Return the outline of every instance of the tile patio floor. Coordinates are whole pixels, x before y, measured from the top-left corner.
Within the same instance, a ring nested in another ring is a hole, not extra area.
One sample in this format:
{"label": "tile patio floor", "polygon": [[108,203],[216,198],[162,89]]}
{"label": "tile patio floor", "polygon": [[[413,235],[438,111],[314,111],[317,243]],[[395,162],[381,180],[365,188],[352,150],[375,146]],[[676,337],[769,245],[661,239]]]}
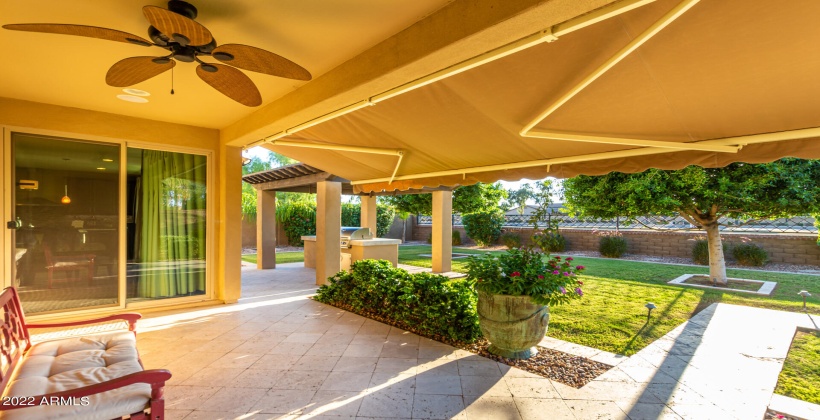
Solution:
{"label": "tile patio floor", "polygon": [[[820,322],[805,315],[727,305],[713,305],[676,329],[579,390],[308,299],[315,290],[313,271],[296,262],[265,271],[243,268],[243,297],[238,304],[153,314],[141,321],[138,341],[144,364],[149,368],[168,368],[174,375],[166,389],[167,419],[367,418],[554,419],[760,419],[768,403],[795,327]],[[547,339],[545,345],[564,346],[567,351],[583,352],[589,349]]]}

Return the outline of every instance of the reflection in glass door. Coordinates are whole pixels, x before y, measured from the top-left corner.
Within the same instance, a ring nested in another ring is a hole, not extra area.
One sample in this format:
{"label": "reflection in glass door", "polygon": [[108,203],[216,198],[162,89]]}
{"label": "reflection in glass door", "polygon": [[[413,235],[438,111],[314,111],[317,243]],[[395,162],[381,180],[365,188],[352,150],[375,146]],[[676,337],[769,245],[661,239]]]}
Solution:
{"label": "reflection in glass door", "polygon": [[11,140],[14,164],[13,187],[13,216],[18,224],[13,239],[15,264],[13,285],[17,286],[25,312],[30,314],[114,305],[118,305],[119,199],[120,146],[68,140],[13,132]]}

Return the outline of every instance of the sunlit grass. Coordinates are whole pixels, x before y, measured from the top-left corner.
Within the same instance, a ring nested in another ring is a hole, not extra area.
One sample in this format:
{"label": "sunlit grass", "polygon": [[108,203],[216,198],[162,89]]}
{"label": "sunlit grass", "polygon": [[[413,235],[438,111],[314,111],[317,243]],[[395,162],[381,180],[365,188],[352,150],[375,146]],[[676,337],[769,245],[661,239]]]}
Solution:
{"label": "sunlit grass", "polygon": [[[708,274],[708,267],[686,266],[607,259],[578,257],[573,263],[587,267],[582,277],[585,293],[584,298],[567,305],[550,308],[551,315],[548,336],[612,352],[631,355],[687,320],[700,310],[716,302],[792,311],[802,310],[802,299],[796,292],[820,284],[820,277],[816,276],[733,269],[728,270],[729,277],[778,282],[778,286],[772,296],[761,296],[667,285],[667,282],[683,274]],[[431,253],[431,246],[400,246],[399,263],[427,267],[431,266],[430,258],[419,255]],[[453,271],[466,272],[466,260],[453,260]],[[657,307],[647,323],[646,302],[654,302]],[[808,307],[811,313],[820,314],[820,304],[813,298]],[[481,253],[482,251],[454,248],[455,253]]]}
{"label": "sunlit grass", "polygon": [[787,396],[820,405],[820,332],[797,332],[780,374],[777,386],[774,392],[778,394]]}

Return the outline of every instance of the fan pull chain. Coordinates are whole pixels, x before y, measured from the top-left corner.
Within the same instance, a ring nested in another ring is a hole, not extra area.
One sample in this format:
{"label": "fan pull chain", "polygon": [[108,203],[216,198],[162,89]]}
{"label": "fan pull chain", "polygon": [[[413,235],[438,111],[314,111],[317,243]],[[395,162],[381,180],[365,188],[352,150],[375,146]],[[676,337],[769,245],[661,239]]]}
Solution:
{"label": "fan pull chain", "polygon": [[172,66],[171,71],[172,78],[171,83],[171,89],[170,94],[173,95],[174,95],[174,69]]}

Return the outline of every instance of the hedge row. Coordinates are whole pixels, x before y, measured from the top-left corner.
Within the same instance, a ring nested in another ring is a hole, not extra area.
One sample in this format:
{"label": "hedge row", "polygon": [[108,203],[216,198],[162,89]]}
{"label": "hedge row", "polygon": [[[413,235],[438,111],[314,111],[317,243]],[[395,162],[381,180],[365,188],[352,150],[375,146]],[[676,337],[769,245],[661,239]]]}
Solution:
{"label": "hedge row", "polygon": [[[312,202],[290,202],[277,207],[277,221],[282,224],[289,244],[296,246],[304,246],[300,236],[316,235],[316,204]],[[383,237],[389,230],[395,216],[395,210],[391,207],[384,205],[377,205],[377,237]],[[341,208],[341,226],[360,226],[360,204],[344,203]]]}
{"label": "hedge row", "polygon": [[321,302],[345,308],[364,315],[374,315],[392,320],[398,324],[407,326],[427,336],[438,336],[465,342],[474,342],[480,335],[476,308],[478,296],[468,280],[451,280],[444,276],[427,273],[410,274],[405,269],[393,268],[388,260],[361,260],[353,263],[350,272],[340,272],[329,279],[329,283],[319,288],[315,299]]}

